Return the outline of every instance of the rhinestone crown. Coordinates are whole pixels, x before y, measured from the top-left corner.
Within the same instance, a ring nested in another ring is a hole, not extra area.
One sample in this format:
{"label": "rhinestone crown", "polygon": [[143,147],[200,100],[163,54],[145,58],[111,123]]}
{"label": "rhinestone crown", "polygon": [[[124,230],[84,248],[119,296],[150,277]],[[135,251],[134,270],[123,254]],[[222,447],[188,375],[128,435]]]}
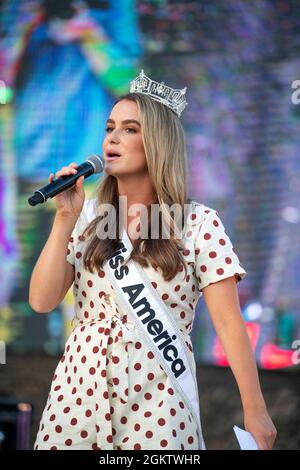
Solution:
{"label": "rhinestone crown", "polygon": [[165,105],[175,112],[179,118],[182,112],[188,104],[185,99],[186,87],[182,89],[175,89],[170,87],[166,85],[162,82],[160,83],[151,79],[145,75],[144,70],[141,70],[140,74],[130,83],[130,92],[135,93],[133,92],[142,93],[148,95],[155,100]]}

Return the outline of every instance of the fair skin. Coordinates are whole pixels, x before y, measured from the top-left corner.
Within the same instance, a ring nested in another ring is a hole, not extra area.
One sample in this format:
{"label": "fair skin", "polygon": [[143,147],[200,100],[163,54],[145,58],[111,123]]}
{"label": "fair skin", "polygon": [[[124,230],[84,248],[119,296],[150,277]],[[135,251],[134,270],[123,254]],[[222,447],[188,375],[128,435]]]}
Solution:
{"label": "fair skin", "polygon": [[[105,171],[109,174],[117,177],[118,190],[119,196],[126,196],[127,200],[128,212],[133,204],[140,204],[147,205],[155,200],[155,191],[150,181],[142,138],[140,120],[138,107],[136,103],[128,100],[122,100],[114,106],[107,121],[106,130],[106,136],[103,143],[103,153],[105,160]],[[117,152],[122,156],[112,161],[107,158],[109,151]],[[127,224],[126,229],[131,224],[131,231],[135,226],[131,222],[138,216],[134,215],[131,216],[127,215]],[[131,234],[136,237],[136,233]]]}
{"label": "fair skin", "polygon": [[[239,387],[244,411],[244,422],[246,430],[252,433],[261,449],[271,449],[275,439],[276,431],[271,419],[268,414],[259,383],[258,375],[249,340],[240,310],[236,282],[234,276],[210,285],[203,289],[203,295],[217,333],[221,340]],[[103,144],[104,156],[109,148],[121,154],[121,158],[106,163],[106,171],[117,177],[119,193],[128,197],[128,207],[134,203],[148,204],[153,201],[155,195],[149,179],[140,128],[137,123],[123,124],[124,120],[133,119],[140,122],[138,108],[135,102],[123,100],[113,108],[107,126],[107,134]],[[139,191],[135,191],[138,186]]]}
{"label": "fair skin", "polygon": [[[267,410],[260,387],[256,365],[241,313],[236,282],[233,276],[212,284],[203,289],[203,296],[217,333],[220,338],[239,388],[244,412],[244,424],[247,431],[251,432],[258,444],[259,448],[265,450],[272,449],[276,434],[276,430]],[[150,181],[142,139],[138,107],[134,101],[122,100],[113,107],[107,125],[103,148],[106,172],[117,178],[119,196],[127,196],[127,206],[137,203],[148,205],[155,201],[155,192]],[[74,280],[74,267],[65,260],[65,253],[68,245],[68,241],[84,203],[83,177],[78,179],[75,187],[60,194],[55,197],[56,213],[51,233],[33,271],[31,279],[29,301],[34,310],[41,312],[51,311],[61,302]],[[77,163],[73,163],[56,173],[56,177],[76,173]],[[117,160],[109,161],[108,154],[111,149],[121,155]],[[54,180],[54,175],[50,174],[49,181]],[[131,222],[131,218],[127,217],[127,225]]]}
{"label": "fair skin", "polygon": [[217,333],[223,346],[232,371],[234,375],[239,388],[244,414],[244,425],[246,430],[252,433],[260,449],[265,450],[271,450],[273,446],[276,436],[276,429],[267,411],[266,405],[260,387],[256,364],[254,359],[249,340],[241,313],[235,276],[230,277],[209,285],[203,289],[203,296]]}

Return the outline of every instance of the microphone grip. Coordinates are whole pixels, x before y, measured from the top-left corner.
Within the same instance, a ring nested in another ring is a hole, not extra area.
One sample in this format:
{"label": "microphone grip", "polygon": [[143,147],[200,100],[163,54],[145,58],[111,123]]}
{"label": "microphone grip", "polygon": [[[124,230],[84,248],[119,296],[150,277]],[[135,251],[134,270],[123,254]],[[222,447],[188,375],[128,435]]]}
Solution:
{"label": "microphone grip", "polygon": [[53,197],[67,189],[75,185],[78,178],[82,176],[87,177],[94,173],[94,169],[90,162],[85,162],[77,168],[77,173],[75,174],[62,176],[50,183],[46,185],[38,190],[28,199],[28,203],[32,206],[45,202],[49,198]]}

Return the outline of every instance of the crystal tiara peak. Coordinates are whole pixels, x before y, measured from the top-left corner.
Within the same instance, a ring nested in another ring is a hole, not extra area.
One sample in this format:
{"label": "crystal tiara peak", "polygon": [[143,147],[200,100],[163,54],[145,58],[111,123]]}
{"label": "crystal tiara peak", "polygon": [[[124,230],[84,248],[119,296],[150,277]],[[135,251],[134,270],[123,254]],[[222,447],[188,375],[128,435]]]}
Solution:
{"label": "crystal tiara peak", "polygon": [[175,112],[179,117],[187,105],[185,97],[186,87],[182,89],[175,89],[170,87],[166,85],[162,82],[160,83],[151,79],[145,75],[144,70],[141,70],[140,74],[130,83],[130,93],[142,93],[149,96],[155,100],[165,105]]}

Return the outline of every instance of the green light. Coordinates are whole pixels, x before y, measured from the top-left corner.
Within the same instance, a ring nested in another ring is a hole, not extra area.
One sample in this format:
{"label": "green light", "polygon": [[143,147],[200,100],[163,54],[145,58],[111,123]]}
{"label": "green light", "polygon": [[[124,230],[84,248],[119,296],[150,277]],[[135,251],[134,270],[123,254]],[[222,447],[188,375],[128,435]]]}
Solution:
{"label": "green light", "polygon": [[11,102],[13,98],[13,92],[12,88],[5,85],[5,81],[4,83],[1,79],[0,81],[0,105],[3,104],[7,104]]}

